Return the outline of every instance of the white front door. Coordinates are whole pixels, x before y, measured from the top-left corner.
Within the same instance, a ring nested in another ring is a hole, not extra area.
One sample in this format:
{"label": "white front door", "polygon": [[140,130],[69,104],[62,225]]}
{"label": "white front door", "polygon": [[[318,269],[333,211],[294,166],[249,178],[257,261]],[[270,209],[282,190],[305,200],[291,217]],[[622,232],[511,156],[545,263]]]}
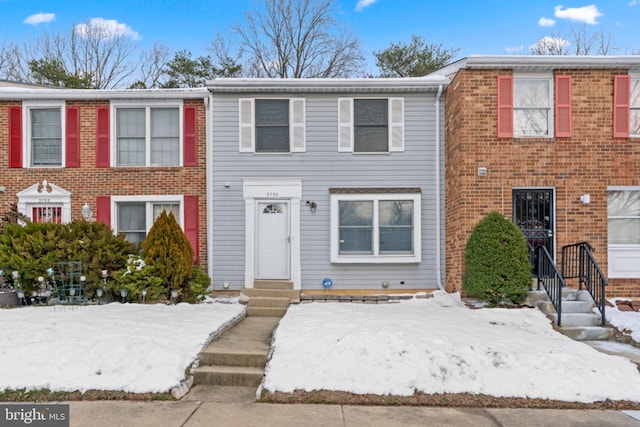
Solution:
{"label": "white front door", "polygon": [[256,246],[255,279],[290,279],[290,242],[289,201],[259,201],[257,205],[256,220]]}

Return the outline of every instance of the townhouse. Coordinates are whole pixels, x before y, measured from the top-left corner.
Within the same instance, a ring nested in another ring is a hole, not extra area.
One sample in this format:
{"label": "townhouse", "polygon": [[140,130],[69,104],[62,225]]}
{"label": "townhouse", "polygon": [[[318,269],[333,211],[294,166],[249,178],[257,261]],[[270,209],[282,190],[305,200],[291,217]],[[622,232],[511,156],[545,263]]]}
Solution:
{"label": "townhouse", "polygon": [[461,286],[464,247],[474,225],[489,212],[496,210],[513,220],[524,232],[532,247],[545,245],[558,264],[563,246],[584,241],[592,244],[597,262],[609,280],[607,296],[640,297],[640,56],[551,56],[470,56],[438,71],[435,75],[446,75],[452,80],[446,91],[446,273],[448,290],[459,290]]}

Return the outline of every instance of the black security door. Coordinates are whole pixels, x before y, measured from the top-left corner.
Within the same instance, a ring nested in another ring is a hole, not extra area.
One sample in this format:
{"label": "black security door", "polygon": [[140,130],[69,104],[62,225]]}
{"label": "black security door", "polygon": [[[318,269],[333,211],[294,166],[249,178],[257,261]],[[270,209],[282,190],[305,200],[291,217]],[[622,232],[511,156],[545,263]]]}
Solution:
{"label": "black security door", "polygon": [[545,246],[553,258],[555,257],[554,250],[554,220],[553,189],[514,189],[512,197],[513,209],[513,221],[523,232],[531,249],[532,274],[536,275],[536,266],[535,251],[540,246]]}

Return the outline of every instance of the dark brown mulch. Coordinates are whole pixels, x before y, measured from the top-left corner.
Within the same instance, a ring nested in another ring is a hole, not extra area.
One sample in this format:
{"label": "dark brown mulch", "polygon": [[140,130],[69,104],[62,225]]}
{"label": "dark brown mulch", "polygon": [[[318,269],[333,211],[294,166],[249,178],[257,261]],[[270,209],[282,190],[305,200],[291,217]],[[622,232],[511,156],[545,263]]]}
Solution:
{"label": "dark brown mulch", "polygon": [[582,403],[540,399],[518,398],[502,398],[490,396],[464,393],[460,394],[432,394],[416,393],[412,396],[385,396],[368,394],[360,395],[346,392],[330,391],[316,391],[310,392],[296,391],[292,393],[271,393],[263,392],[261,401],[266,403],[299,404],[303,403],[310,404],[366,405],[371,406],[415,406],[438,407],[468,407],[491,408],[524,408],[547,409],[587,409],[610,410],[640,410],[640,403],[625,401],[607,401],[591,403]]}
{"label": "dark brown mulch", "polygon": [[11,402],[29,401],[38,402],[65,401],[73,401],[118,400],[141,401],[168,400],[174,400],[170,393],[134,393],[119,391],[89,390],[83,393],[78,391],[70,392],[54,392],[47,390],[36,390],[32,391],[20,390],[6,390],[0,393],[0,401]]}

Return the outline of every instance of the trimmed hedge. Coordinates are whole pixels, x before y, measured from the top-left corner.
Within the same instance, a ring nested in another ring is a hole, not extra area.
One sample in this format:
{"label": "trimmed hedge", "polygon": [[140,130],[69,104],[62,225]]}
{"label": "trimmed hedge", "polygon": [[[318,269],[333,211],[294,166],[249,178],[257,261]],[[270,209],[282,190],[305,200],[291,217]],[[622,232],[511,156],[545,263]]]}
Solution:
{"label": "trimmed hedge", "polygon": [[528,248],[524,234],[518,227],[498,212],[492,212],[477,224],[467,242],[464,254],[464,262],[463,289],[469,296],[485,300],[492,304],[497,304],[505,300],[510,300],[517,304],[523,302],[531,286],[531,268]]}

